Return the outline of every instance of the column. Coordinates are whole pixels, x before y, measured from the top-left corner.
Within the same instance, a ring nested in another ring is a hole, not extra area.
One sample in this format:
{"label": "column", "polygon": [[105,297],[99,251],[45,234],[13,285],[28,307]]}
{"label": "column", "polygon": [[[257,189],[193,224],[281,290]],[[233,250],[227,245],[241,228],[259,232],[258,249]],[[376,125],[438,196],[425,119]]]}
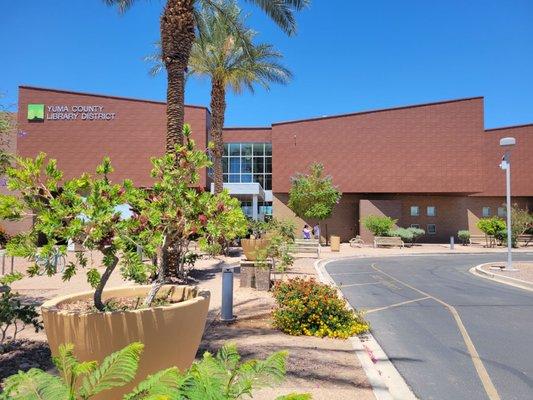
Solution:
{"label": "column", "polygon": [[252,203],[252,219],[254,220],[258,220],[258,197],[255,193],[253,196]]}

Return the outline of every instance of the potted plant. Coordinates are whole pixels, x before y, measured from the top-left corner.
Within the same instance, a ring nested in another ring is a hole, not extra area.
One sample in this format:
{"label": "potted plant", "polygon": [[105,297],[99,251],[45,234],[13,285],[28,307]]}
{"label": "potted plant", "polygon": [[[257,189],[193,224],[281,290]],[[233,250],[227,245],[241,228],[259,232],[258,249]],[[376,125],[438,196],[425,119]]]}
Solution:
{"label": "potted plant", "polygon": [[[103,261],[103,271],[89,266],[84,252],[76,253],[76,262],[69,262],[63,273],[63,278],[66,282],[81,268],[87,269],[87,280],[95,290],[54,299],[42,305],[43,319],[52,353],[56,356],[61,343],[74,343],[76,356],[83,360],[98,360],[134,341],[142,341],[148,350],[140,366],[139,379],[160,369],[174,365],[182,369],[187,368],[193,360],[202,336],[209,305],[209,293],[200,292],[193,286],[167,285],[167,258],[170,246],[179,260],[178,269],[186,262],[187,248],[190,237],[195,234],[202,236],[226,213],[235,206],[218,207],[224,198],[196,189],[199,179],[198,170],[210,164],[204,151],[197,150],[190,136],[190,129],[184,129],[186,145],[177,147],[175,153],[152,159],[154,184],[150,189],[136,188],[131,181],[112,183],[109,177],[113,170],[107,157],[97,168],[95,178],[88,175],[65,180],[54,159],[45,163],[45,155],[41,154],[34,159],[18,158],[15,167],[8,169],[8,188],[19,192],[20,196],[0,196],[0,217],[15,220],[30,214],[35,222],[31,230],[13,237],[7,245],[8,253],[33,259],[37,256],[48,259],[58,252],[64,255],[67,242],[81,243],[87,250],[101,252]],[[106,283],[120,261],[123,276],[138,283],[147,283],[149,276],[155,276],[153,284],[147,285],[106,289]],[[139,246],[156,261],[152,264],[144,264],[135,250]],[[117,206],[130,204],[132,216],[125,219],[120,216]],[[37,233],[42,233],[48,242],[39,249],[36,244]],[[56,272],[51,262],[45,269],[50,276]],[[32,275],[38,272],[37,266],[27,271]]]}
{"label": "potted plant", "polygon": [[459,230],[457,234],[457,235],[463,246],[465,246],[469,244],[470,236],[471,236],[469,231],[467,230]]}

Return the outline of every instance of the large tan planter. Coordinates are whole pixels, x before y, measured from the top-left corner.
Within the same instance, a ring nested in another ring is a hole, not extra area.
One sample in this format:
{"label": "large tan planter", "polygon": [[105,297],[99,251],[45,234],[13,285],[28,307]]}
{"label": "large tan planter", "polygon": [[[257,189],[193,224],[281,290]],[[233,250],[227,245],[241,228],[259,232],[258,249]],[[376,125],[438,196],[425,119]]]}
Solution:
{"label": "large tan planter", "polygon": [[[210,300],[210,292],[198,292],[196,287],[166,285],[161,288],[159,295],[165,295],[173,288],[172,298],[180,303],[146,309],[126,311],[83,313],[85,314],[56,309],[58,304],[91,298],[94,292],[85,292],[53,299],[42,304],[42,312],[46,334],[53,355],[57,354],[59,344],[72,343],[77,357],[82,360],[99,360],[135,341],[141,342],[145,345],[135,382],[125,387],[106,392],[97,399],[119,399],[149,374],[175,365],[181,370],[188,368],[193,362],[203,334]],[[151,286],[137,286],[106,289],[103,295],[104,300],[114,297],[145,297]]]}
{"label": "large tan planter", "polygon": [[333,235],[331,236],[330,237],[330,241],[331,251],[334,252],[339,252],[340,250],[340,237],[338,236]]}
{"label": "large tan planter", "polygon": [[267,248],[269,244],[269,239],[241,239],[241,244],[242,248],[247,260],[254,261],[256,260],[256,251]]}

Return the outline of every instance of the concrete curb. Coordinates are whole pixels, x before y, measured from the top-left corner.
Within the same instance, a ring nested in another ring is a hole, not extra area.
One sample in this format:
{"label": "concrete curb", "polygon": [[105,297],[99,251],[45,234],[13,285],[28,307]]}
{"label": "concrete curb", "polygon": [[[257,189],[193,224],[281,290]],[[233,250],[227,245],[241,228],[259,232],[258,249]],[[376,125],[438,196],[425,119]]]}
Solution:
{"label": "concrete curb", "polygon": [[[364,335],[349,338],[355,353],[360,362],[371,385],[375,396],[377,400],[416,400],[416,397],[371,333],[370,332]],[[333,280],[325,268],[326,265],[331,262],[353,258],[363,258],[365,257],[341,257],[315,261],[314,266],[320,281],[324,283],[332,285],[336,287],[339,294],[345,301],[349,308],[353,309]]]}
{"label": "concrete curb", "polygon": [[495,274],[491,272],[483,270],[482,267],[494,264],[494,262],[489,263],[484,263],[476,266],[470,269],[469,272],[477,276],[490,280],[522,289],[530,291],[533,291],[533,282],[529,282],[522,280],[514,278],[501,275]]}

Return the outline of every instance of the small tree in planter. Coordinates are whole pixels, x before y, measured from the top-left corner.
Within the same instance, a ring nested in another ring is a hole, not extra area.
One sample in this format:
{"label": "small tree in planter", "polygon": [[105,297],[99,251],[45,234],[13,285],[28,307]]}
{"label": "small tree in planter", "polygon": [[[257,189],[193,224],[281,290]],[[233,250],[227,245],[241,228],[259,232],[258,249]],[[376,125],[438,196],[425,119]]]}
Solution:
{"label": "small tree in planter", "polygon": [[[13,236],[6,245],[9,254],[35,260],[37,256],[46,259],[53,259],[57,252],[65,254],[67,241],[71,240],[76,243],[82,243],[88,249],[102,252],[105,270],[102,276],[95,267],[87,270],[87,280],[95,290],[94,295],[94,306],[102,312],[106,307],[102,300],[102,292],[110,276],[119,262],[118,251],[126,251],[128,221],[121,219],[116,207],[126,202],[128,191],[135,190],[130,182],[125,180],[123,184],[112,184],[108,177],[113,170],[109,159],[105,158],[96,170],[96,178],[85,174],[78,178],[63,181],[63,173],[58,169],[55,159],[45,162],[46,156],[41,152],[36,158],[17,158],[15,167],[7,168],[8,188],[13,191],[20,192],[20,196],[4,195],[0,196],[0,218],[12,220],[19,220],[26,216],[33,216],[34,223],[30,231]],[[63,279],[68,280],[75,274],[78,267],[87,267],[87,260],[82,252],[77,252],[77,263],[69,263],[63,273]],[[40,233],[46,237],[47,243],[41,248],[37,248],[37,237]],[[51,261],[46,266],[47,275],[55,274],[55,267]],[[36,275],[39,271],[39,266],[35,265],[28,270],[29,275]]]}
{"label": "small tree in planter", "polygon": [[[299,217],[305,219],[311,219],[321,221],[330,217],[332,213],[334,206],[339,203],[342,193],[333,185],[331,176],[323,176],[324,168],[322,164],[318,163],[311,164],[310,175],[298,174],[292,178],[292,185],[289,194],[288,207]],[[326,243],[327,241],[327,226],[326,224]]]}
{"label": "small tree in planter", "polygon": [[483,218],[477,221],[477,226],[486,236],[486,242],[487,248],[490,244],[489,241],[488,236],[496,236],[500,231],[505,230],[506,224],[504,220],[498,217],[492,217],[488,218]]}

